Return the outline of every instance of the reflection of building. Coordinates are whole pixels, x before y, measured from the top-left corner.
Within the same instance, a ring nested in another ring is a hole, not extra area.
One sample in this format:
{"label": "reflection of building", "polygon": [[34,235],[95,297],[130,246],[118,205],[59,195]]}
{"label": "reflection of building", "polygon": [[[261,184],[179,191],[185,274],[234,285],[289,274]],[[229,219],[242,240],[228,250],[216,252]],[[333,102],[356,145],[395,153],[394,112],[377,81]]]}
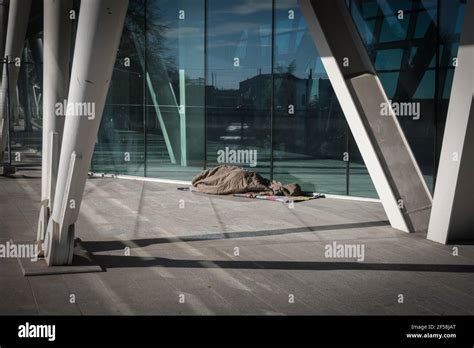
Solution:
{"label": "reflection of building", "polygon": [[310,95],[313,81],[311,77],[304,79],[298,77],[290,73],[276,73],[272,74],[260,74],[245,80],[239,83],[239,89],[243,104],[247,104],[258,109],[265,109],[271,103],[272,97],[271,93],[272,77],[275,85],[275,92],[274,96],[275,108],[278,110],[287,109],[291,106],[300,112],[304,112],[308,106],[308,99]]}
{"label": "reflection of building", "polygon": [[[239,90],[225,89],[219,89],[210,86],[206,89],[208,104],[213,106],[208,108],[207,113],[208,120],[215,126],[208,135],[213,139],[231,139],[245,141],[252,139],[258,144],[258,137],[265,138],[268,127],[270,107],[273,97],[275,113],[279,115],[287,114],[299,120],[301,127],[294,135],[301,146],[286,149],[292,151],[305,153],[304,146],[311,146],[304,141],[306,131],[318,131],[309,126],[313,119],[317,117],[315,105],[309,102],[313,81],[311,77],[307,79],[299,78],[290,73],[276,73],[272,74],[260,74],[239,82]],[[271,95],[272,83],[275,84],[275,95]],[[220,122],[214,122],[215,118],[219,118]],[[308,112],[312,106],[314,112]],[[234,134],[224,134],[230,131]],[[229,128],[228,125],[235,125]],[[227,110],[223,114],[222,110]]]}

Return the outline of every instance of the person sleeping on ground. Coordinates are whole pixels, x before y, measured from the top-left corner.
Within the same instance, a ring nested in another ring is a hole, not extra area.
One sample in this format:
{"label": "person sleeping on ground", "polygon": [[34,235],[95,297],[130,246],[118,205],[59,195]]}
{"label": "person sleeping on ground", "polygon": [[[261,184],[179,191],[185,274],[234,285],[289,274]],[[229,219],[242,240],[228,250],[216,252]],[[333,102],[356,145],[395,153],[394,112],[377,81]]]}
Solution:
{"label": "person sleeping on ground", "polygon": [[192,180],[193,191],[196,191],[209,194],[224,195],[248,193],[257,195],[286,196],[305,196],[298,184],[283,184],[277,181],[271,181],[262,177],[261,175],[257,173],[238,166],[221,165],[203,171],[195,176]]}

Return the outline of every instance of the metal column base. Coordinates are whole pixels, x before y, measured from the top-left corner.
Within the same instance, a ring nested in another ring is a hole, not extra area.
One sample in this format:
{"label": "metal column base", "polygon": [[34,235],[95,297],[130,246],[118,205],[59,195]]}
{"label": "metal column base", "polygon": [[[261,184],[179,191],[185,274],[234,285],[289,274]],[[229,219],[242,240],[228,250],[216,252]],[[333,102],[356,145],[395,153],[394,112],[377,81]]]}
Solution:
{"label": "metal column base", "polygon": [[[64,266],[60,265],[51,267],[44,258],[40,258],[36,261],[26,258],[17,258],[21,269],[24,276],[37,276],[48,275],[69,274],[82,273],[103,272],[104,270],[93,258],[93,256],[83,247],[80,239],[76,239],[74,242],[73,256],[73,262],[69,265]],[[20,244],[30,244],[33,242],[21,242]]]}
{"label": "metal column base", "polygon": [[[46,261],[49,266],[60,265],[68,265],[72,264],[74,249],[74,225],[70,225],[67,230],[60,233],[60,225],[51,218],[50,219],[43,244],[44,256]],[[60,240],[61,236],[64,240]]]}

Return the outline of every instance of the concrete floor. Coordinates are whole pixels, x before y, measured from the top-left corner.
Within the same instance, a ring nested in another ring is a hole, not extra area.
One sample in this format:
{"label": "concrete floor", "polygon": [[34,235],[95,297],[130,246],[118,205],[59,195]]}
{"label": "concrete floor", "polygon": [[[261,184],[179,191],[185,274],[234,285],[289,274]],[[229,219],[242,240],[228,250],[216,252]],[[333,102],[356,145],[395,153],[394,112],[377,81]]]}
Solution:
{"label": "concrete floor", "polygon": [[[321,199],[295,204],[293,210],[282,203],[212,196],[178,191],[174,185],[116,179],[90,179],[87,184],[85,196],[75,233],[98,262],[106,271],[99,273],[23,277],[17,259],[0,259],[0,314],[248,314],[408,314],[418,315],[441,314],[474,314],[474,245],[467,244],[459,245],[459,256],[453,256],[452,246],[444,246],[428,241],[420,234],[409,235],[390,228],[381,204],[333,199]],[[0,178],[0,244],[10,240],[30,240],[35,238],[40,196],[40,171],[19,172],[15,178]],[[333,243],[358,244],[365,246],[365,260],[359,263],[355,259],[325,258],[325,245]],[[130,256],[124,256],[127,245],[130,249]],[[75,296],[75,303],[70,303],[71,295]],[[399,303],[399,295],[403,295],[403,303]]]}

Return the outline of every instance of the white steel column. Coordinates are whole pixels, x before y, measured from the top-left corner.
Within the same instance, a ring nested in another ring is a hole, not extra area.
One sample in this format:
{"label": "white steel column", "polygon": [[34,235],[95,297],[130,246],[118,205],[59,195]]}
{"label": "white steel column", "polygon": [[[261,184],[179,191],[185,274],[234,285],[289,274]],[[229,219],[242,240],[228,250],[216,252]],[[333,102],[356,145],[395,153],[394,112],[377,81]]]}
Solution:
{"label": "white steel column", "polygon": [[[7,32],[8,18],[9,1],[7,0],[0,0],[0,58],[4,58],[6,36]],[[0,63],[0,70],[3,71],[3,65],[4,64]],[[0,87],[1,85],[1,81],[2,75],[0,75]]]}
{"label": "white steel column", "polygon": [[21,54],[23,49],[28,23],[29,15],[31,4],[31,0],[10,0],[5,51],[4,55],[12,64],[3,64],[2,84],[0,92],[0,163],[4,162],[4,153],[6,149],[8,134],[8,116],[9,112],[7,108],[7,102],[8,90],[12,91],[16,88],[20,66],[14,62],[21,62]]}
{"label": "white steel column", "polygon": [[64,129],[53,209],[48,225],[45,242],[45,257],[49,265],[63,265],[72,263],[74,236],[74,225],[78,217],[85,184],[111,78],[128,5],[128,0],[82,0],[80,9],[78,27],[68,97],[68,104]]}
{"label": "white steel column", "polygon": [[474,178],[474,0],[467,0],[464,21],[457,58],[459,63],[455,69],[440,157],[431,216],[427,238],[434,241],[445,244],[455,240],[474,239],[474,186],[472,182]]}
{"label": "white steel column", "polygon": [[[351,130],[392,227],[407,232],[427,231],[431,204],[431,196],[406,139],[380,82],[344,0],[300,0],[299,3],[310,33],[321,56],[322,61]],[[382,116],[382,105],[386,105],[389,110],[389,116]]]}
{"label": "white steel column", "polygon": [[71,39],[71,21],[69,13],[73,4],[73,0],[44,0],[44,26],[43,33],[44,37],[43,60],[43,117],[42,140],[42,175],[41,208],[38,226],[37,240],[43,240],[52,208],[56,182],[61,140],[65,115],[56,115],[56,107],[57,103],[63,104],[67,99],[69,79]]}

